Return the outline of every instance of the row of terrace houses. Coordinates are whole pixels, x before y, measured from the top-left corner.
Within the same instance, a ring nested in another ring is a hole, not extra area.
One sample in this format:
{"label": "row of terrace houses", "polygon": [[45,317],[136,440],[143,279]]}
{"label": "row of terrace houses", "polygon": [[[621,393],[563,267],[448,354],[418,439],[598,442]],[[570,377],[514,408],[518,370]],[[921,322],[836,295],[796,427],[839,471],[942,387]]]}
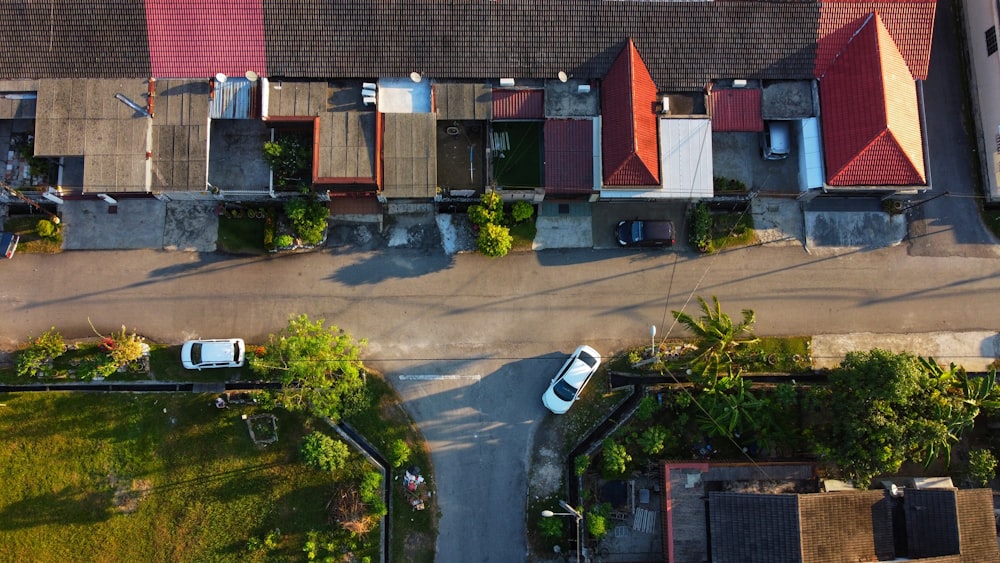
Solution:
{"label": "row of terrace houses", "polygon": [[[302,183],[335,201],[470,201],[486,190],[499,190],[511,199],[702,199],[714,197],[713,148],[722,135],[761,132],[767,121],[786,120],[792,127],[797,190],[824,193],[915,193],[931,189],[920,82],[927,77],[935,9],[935,0],[612,2],[598,0],[410,2],[290,0],[221,0],[210,3],[180,0],[77,0],[55,3],[3,2],[0,21],[16,31],[0,51],[0,144],[8,143],[5,183],[21,189],[38,188],[75,196],[256,199],[297,192]],[[274,176],[262,156],[265,141],[297,138],[307,149],[309,165],[293,183]],[[34,156],[56,164],[46,177],[24,160]]]}

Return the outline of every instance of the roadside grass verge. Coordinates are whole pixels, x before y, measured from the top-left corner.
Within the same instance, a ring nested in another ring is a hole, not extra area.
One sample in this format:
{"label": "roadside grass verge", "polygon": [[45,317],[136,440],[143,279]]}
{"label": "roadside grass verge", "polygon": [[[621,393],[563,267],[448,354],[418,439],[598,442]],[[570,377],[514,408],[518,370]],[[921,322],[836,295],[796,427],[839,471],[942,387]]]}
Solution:
{"label": "roadside grass verge", "polygon": [[533,241],[537,233],[537,230],[535,221],[536,215],[532,215],[531,218],[515,225],[510,228],[510,233],[513,238],[512,251],[529,251],[532,249]]}
{"label": "roadside grass verge", "polygon": [[[155,559],[181,561],[304,561],[302,548],[309,530],[328,530],[326,505],[333,481],[330,474],[312,470],[297,460],[301,438],[314,423],[286,411],[276,410],[279,440],[266,448],[253,445],[240,414],[253,414],[259,407],[216,409],[209,395],[155,393],[151,394],[17,393],[0,395],[0,432],[6,437],[0,444],[5,480],[0,496],[0,561],[134,561]],[[280,529],[273,549],[247,551],[247,541]],[[377,555],[377,551],[366,550],[363,555]]]}
{"label": "roadside grass verge", "polygon": [[400,468],[391,468],[389,479],[392,487],[391,503],[391,560],[399,562],[432,563],[434,559],[439,514],[435,495],[426,500],[424,510],[414,510],[405,497],[402,485],[402,476],[406,468],[412,466],[419,467],[430,491],[435,491],[430,455],[422,436],[410,417],[402,408],[401,400],[392,387],[380,375],[369,373],[367,380],[367,388],[371,398],[369,406],[364,410],[352,416],[346,417],[344,421],[361,435],[387,459],[392,463],[389,453],[391,444],[396,440],[403,440],[410,447],[411,455]]}
{"label": "roadside grass verge", "polygon": [[712,247],[717,251],[730,248],[736,248],[748,246],[755,242],[755,237],[753,225],[753,219],[750,213],[721,213],[713,214],[712,237]]}
{"label": "roadside grass verge", "polygon": [[7,217],[3,223],[3,230],[17,234],[20,238],[16,252],[33,253],[58,253],[62,251],[62,235],[58,232],[54,237],[46,238],[39,235],[36,229],[37,221],[48,218],[41,215],[18,215]]}

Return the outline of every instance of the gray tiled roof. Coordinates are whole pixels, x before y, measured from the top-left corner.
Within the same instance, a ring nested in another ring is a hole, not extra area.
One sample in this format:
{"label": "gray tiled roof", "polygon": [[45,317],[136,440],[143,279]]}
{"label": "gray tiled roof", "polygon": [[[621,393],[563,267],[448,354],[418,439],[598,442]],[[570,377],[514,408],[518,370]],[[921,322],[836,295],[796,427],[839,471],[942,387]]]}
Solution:
{"label": "gray tiled roof", "polygon": [[4,78],[138,78],[151,76],[145,6],[143,0],[83,0],[43,2],[5,0],[0,3],[0,22],[4,30],[0,45],[0,74]]}
{"label": "gray tiled roof", "polygon": [[591,0],[548,0],[372,2],[365,0],[264,0],[268,71],[271,76],[300,77],[347,77],[406,76],[414,70],[433,78],[494,78],[498,77],[551,78],[563,70],[577,79],[602,78],[628,37],[633,38],[660,89],[700,89],[710,79],[724,77],[808,79],[812,77],[819,11],[817,3],[740,1],[720,2],[607,2]]}
{"label": "gray tiled roof", "polygon": [[709,514],[712,560],[716,563],[769,563],[773,562],[796,563],[801,562],[800,535],[798,516],[798,495],[783,494],[775,495],[711,492],[709,496]]}
{"label": "gray tiled roof", "polygon": [[956,491],[947,489],[933,490],[907,489],[903,503],[907,536],[908,558],[921,558],[960,554],[959,528],[958,528]]}

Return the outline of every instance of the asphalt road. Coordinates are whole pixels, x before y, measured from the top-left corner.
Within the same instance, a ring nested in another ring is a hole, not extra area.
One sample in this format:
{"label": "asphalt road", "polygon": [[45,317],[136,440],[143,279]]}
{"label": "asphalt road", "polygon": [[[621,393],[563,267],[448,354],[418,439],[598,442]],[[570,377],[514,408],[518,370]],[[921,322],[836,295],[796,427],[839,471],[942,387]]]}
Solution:
{"label": "asphalt road", "polygon": [[650,323],[660,327],[659,335],[676,334],[668,322],[670,311],[690,306],[692,296],[718,296],[727,312],[753,308],[758,316],[757,332],[762,335],[995,329],[999,312],[1000,260],[978,258],[913,257],[901,246],[869,252],[820,251],[808,256],[796,247],[743,249],[705,257],[682,253],[577,250],[514,254],[496,261],[476,255],[434,256],[407,250],[348,253],[327,252],[276,258],[228,259],[220,256],[151,251],[71,252],[50,256],[23,254],[4,264],[0,292],[0,343],[14,344],[55,324],[67,338],[91,335],[88,319],[103,332],[124,324],[157,341],[175,343],[191,337],[241,336],[256,342],[284,325],[289,315],[304,312],[324,319],[370,341],[367,363],[386,373],[402,394],[432,449],[442,514],[439,560],[468,560],[468,554],[480,553],[482,561],[511,561],[524,559],[523,497],[526,486],[526,462],[535,423],[545,415],[539,397],[564,354],[583,341],[608,354],[628,344],[645,343]]}

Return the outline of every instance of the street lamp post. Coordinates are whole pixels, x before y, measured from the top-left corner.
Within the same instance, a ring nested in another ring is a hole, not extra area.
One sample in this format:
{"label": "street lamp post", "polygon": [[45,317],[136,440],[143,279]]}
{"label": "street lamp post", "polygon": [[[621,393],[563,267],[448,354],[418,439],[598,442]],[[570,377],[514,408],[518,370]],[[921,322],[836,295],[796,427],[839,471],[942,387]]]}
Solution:
{"label": "street lamp post", "polygon": [[651,324],[650,328],[651,344],[651,348],[650,357],[656,357],[655,349],[656,345],[655,346],[656,326]]}
{"label": "street lamp post", "polygon": [[570,516],[575,518],[576,524],[576,549],[577,553],[576,560],[578,563],[582,561],[581,556],[581,522],[583,518],[583,515],[566,502],[560,499],[559,502],[560,506],[568,511],[557,513],[550,510],[543,510],[541,514],[542,516],[547,518],[557,516]]}

